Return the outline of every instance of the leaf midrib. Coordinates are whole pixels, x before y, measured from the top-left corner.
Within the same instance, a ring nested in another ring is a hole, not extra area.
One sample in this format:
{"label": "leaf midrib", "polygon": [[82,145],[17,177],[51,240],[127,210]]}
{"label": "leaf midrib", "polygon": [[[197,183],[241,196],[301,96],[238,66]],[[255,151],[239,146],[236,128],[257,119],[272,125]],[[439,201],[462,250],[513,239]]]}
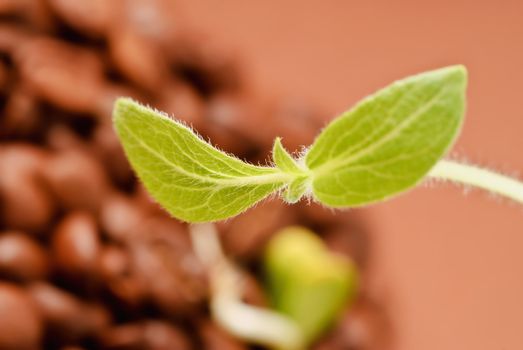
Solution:
{"label": "leaf midrib", "polygon": [[273,183],[275,184],[282,183],[286,183],[292,180],[293,177],[289,174],[282,172],[275,168],[273,173],[261,175],[253,175],[233,177],[223,174],[230,177],[226,179],[220,179],[209,177],[205,177],[195,173],[190,172],[180,167],[167,158],[162,154],[151,147],[139,137],[133,133],[131,129],[124,123],[120,124],[133,139],[151,154],[171,167],[177,172],[189,177],[197,179],[203,182],[214,183],[223,187],[243,186],[250,185],[261,185]]}

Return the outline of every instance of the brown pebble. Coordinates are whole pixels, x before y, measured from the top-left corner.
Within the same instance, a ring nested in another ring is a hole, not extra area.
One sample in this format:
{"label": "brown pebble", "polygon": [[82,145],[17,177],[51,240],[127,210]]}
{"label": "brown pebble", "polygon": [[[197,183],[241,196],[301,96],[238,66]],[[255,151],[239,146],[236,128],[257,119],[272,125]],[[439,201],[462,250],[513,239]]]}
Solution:
{"label": "brown pebble", "polygon": [[294,205],[294,207],[299,213],[300,219],[304,222],[323,227],[325,227],[342,224],[347,221],[347,212],[344,211],[326,207],[318,203],[311,200],[303,199]]}
{"label": "brown pebble", "polygon": [[176,67],[180,69],[182,77],[185,74],[188,81],[192,82],[196,86],[202,95],[209,96],[220,93],[237,92],[241,86],[237,66],[231,56],[226,54],[217,46],[215,41],[200,33],[188,32],[178,33],[176,45],[170,45],[166,48],[170,59]]}
{"label": "brown pebble", "polygon": [[116,26],[129,26],[136,30],[138,34],[156,43],[162,43],[168,46],[172,46],[176,41],[176,36],[179,29],[180,10],[178,4],[170,0],[125,0],[121,9],[122,16],[119,16],[120,21],[112,22]]}
{"label": "brown pebble", "polygon": [[161,206],[161,205],[156,202],[148,192],[144,185],[140,182],[138,182],[134,193],[133,198],[135,200],[143,207],[143,211],[149,214],[154,215],[165,215],[165,210]]}
{"label": "brown pebble", "polygon": [[268,299],[263,287],[261,283],[252,275],[247,273],[243,275],[243,301],[249,304],[261,307],[268,307],[269,305]]}
{"label": "brown pebble", "polygon": [[38,113],[38,109],[39,107],[33,95],[24,86],[18,86],[12,89],[3,111],[3,118],[0,122],[0,135],[19,136],[30,136],[36,134],[41,125],[41,119]]}
{"label": "brown pebble", "polygon": [[182,331],[173,325],[166,322],[158,321],[154,320],[145,322],[144,337],[148,349],[166,349],[187,350],[191,349],[189,341]]}
{"label": "brown pebble", "polygon": [[270,123],[273,135],[282,137],[284,146],[291,152],[298,152],[302,151],[304,146],[311,145],[315,138],[319,133],[324,125],[320,121],[318,115],[308,105],[301,101],[286,100],[275,104],[268,112],[272,119]]}
{"label": "brown pebble", "polygon": [[86,149],[86,145],[83,141],[72,129],[67,126],[62,124],[56,123],[49,127],[46,134],[46,142],[49,147],[54,151],[64,152],[71,149]]}
{"label": "brown pebble", "polygon": [[0,3],[0,15],[18,19],[31,26],[36,29],[43,30],[49,30],[52,26],[52,21],[47,10],[47,6],[45,5],[43,0],[2,0]]}
{"label": "brown pebble", "polygon": [[107,197],[102,205],[100,213],[100,220],[101,226],[105,233],[114,241],[124,242],[131,238],[136,232],[138,227],[145,219],[146,214],[143,211],[144,207],[136,199],[120,194],[114,193]]}
{"label": "brown pebble", "polygon": [[44,279],[47,275],[49,271],[49,259],[45,250],[34,240],[25,234],[13,231],[11,232],[5,232],[0,235],[0,274],[7,277],[23,281],[29,281],[39,279]]}
{"label": "brown pebble", "polygon": [[4,93],[8,86],[10,81],[10,73],[6,65],[2,62],[0,62],[0,92]]}
{"label": "brown pebble", "polygon": [[356,304],[346,309],[334,329],[315,346],[313,350],[346,349],[378,350],[390,347],[391,341],[390,327],[389,320],[384,312],[383,307],[369,300],[364,298],[359,300]]}
{"label": "brown pebble", "polygon": [[40,171],[45,163],[46,155],[42,150],[35,147],[21,144],[13,144],[11,145],[4,145],[0,150],[0,192],[0,200],[2,204],[0,207],[0,221],[3,221],[6,226],[13,229],[32,232],[41,231],[45,228],[50,221],[54,213],[54,205],[50,197],[43,186]]}
{"label": "brown pebble", "polygon": [[10,228],[32,232],[45,230],[53,214],[53,206],[48,195],[44,190],[28,177],[15,177],[4,174],[0,176],[0,199],[2,203],[0,216],[5,225]]}
{"label": "brown pebble", "polygon": [[103,0],[77,0],[73,1],[67,0],[49,0],[48,2],[53,11],[63,20],[69,25],[89,36],[99,37],[106,33],[110,25],[113,15],[113,9],[115,2]]}
{"label": "brown pebble", "polygon": [[9,15],[17,12],[23,9],[23,2],[25,1],[15,0],[4,0],[0,1],[0,14],[3,15]]}
{"label": "brown pebble", "polygon": [[43,176],[51,192],[63,207],[70,209],[84,209],[92,211],[98,210],[109,187],[107,177],[103,168],[99,162],[90,154],[77,149],[57,153],[50,158],[43,171]]}
{"label": "brown pebble", "polygon": [[146,286],[143,279],[138,276],[130,258],[128,251],[118,246],[111,245],[103,247],[99,257],[98,266],[100,275],[109,292],[120,301],[129,306],[137,306],[141,304],[145,298]]}
{"label": "brown pebble", "polygon": [[158,91],[162,86],[168,76],[168,67],[157,45],[138,33],[135,29],[127,26],[114,27],[109,37],[109,47],[111,57],[117,68],[125,77],[138,86],[150,91]]}
{"label": "brown pebble", "polygon": [[37,32],[49,32],[55,30],[55,23],[54,18],[51,14],[48,7],[47,0],[22,0],[24,1],[19,1],[23,6],[19,14],[24,23],[25,23],[32,28]]}
{"label": "brown pebble", "polygon": [[112,123],[102,122],[96,128],[93,135],[91,144],[94,152],[101,161],[109,174],[116,183],[124,185],[127,185],[135,179],[134,173],[125,155],[120,142],[114,131]]}
{"label": "brown pebble", "polygon": [[264,149],[271,149],[274,138],[279,135],[274,133],[273,126],[269,118],[269,114],[265,115],[263,106],[256,104],[253,100],[252,96],[228,93],[222,93],[214,96],[209,100],[205,117],[212,124],[235,133],[240,134],[251,142],[255,142],[260,147]]}
{"label": "brown pebble", "polygon": [[53,234],[51,244],[54,259],[59,269],[69,275],[79,278],[95,274],[100,250],[99,233],[94,217],[85,212],[75,212],[66,216],[57,226]]}
{"label": "brown pebble", "polygon": [[99,57],[92,51],[57,40],[46,38],[35,38],[24,42],[18,48],[16,54],[16,61],[20,67],[23,78],[37,96],[57,106],[69,111],[83,113],[92,111],[101,86],[103,68]]}
{"label": "brown pebble", "polygon": [[9,172],[15,172],[21,174],[21,176],[31,175],[32,176],[39,176],[42,168],[45,164],[48,154],[41,148],[25,143],[3,143],[0,149],[0,169],[2,169],[2,173]]}
{"label": "brown pebble", "polygon": [[360,269],[366,267],[369,259],[370,244],[371,244],[369,235],[365,232],[363,228],[357,226],[357,224],[352,224],[348,222],[344,225],[339,225],[330,229],[325,233],[324,238],[330,249],[338,253],[351,257],[356,263]]}
{"label": "brown pebble", "polygon": [[90,304],[84,303],[72,294],[47,283],[40,282],[30,285],[28,289],[31,296],[41,313],[44,320],[52,333],[65,339],[73,340],[97,334],[107,327],[110,322],[110,314],[103,308],[96,304]]}
{"label": "brown pebble", "polygon": [[91,102],[97,117],[104,125],[112,125],[112,112],[115,100],[120,97],[130,97],[138,101],[144,101],[143,97],[138,93],[136,89],[128,85],[117,84],[104,81],[102,85],[99,87],[97,99]]}
{"label": "brown pebble", "polygon": [[[250,138],[242,129],[240,125],[245,123],[249,123],[250,114],[239,105],[236,100],[223,97],[221,98],[212,98],[206,108],[204,118],[206,122],[201,127],[198,131],[208,138],[210,143],[221,149],[239,156],[253,150],[255,138]],[[253,134],[257,132],[260,136],[265,134],[264,130],[267,124],[260,121],[260,124],[254,126]]]}
{"label": "brown pebble", "polygon": [[202,98],[197,93],[194,88],[187,84],[180,82],[176,82],[168,85],[161,90],[161,96],[158,109],[159,108],[175,118],[184,122],[188,125],[198,130],[203,127],[204,120],[203,119],[204,107]]}
{"label": "brown pebble", "polygon": [[143,337],[143,325],[138,323],[132,323],[128,324],[120,325],[109,328],[103,331],[98,339],[103,349],[112,350],[136,350],[145,349]]}
{"label": "brown pebble", "polygon": [[104,349],[113,350],[137,350],[141,349],[160,350],[165,350],[169,349],[176,350],[187,350],[192,349],[189,341],[182,331],[172,324],[163,321],[153,320],[148,320],[137,323],[131,323],[118,326],[108,329],[101,335],[100,340]]}
{"label": "brown pebble", "polygon": [[40,340],[42,336],[42,324],[40,315],[34,303],[24,290],[15,285],[3,282],[0,282],[0,348],[4,350],[32,350],[40,348]]}
{"label": "brown pebble", "polygon": [[207,284],[205,272],[200,262],[191,250],[187,232],[181,225],[172,219],[164,218],[153,218],[144,223],[139,229],[140,235],[132,241],[131,248],[133,261],[140,276],[144,279],[151,301],[163,312],[169,315],[179,315],[191,312],[204,301],[207,295]]}
{"label": "brown pebble", "polygon": [[130,261],[128,253],[124,248],[114,245],[108,245],[104,246],[101,252],[98,266],[103,277],[109,279],[113,278],[114,276],[125,275],[129,274]]}
{"label": "brown pebble", "polygon": [[209,321],[203,321],[199,324],[198,331],[201,338],[203,345],[206,350],[244,350],[248,349],[247,346],[226,332],[215,324]]}
{"label": "brown pebble", "polygon": [[[7,24],[0,24],[0,52],[7,53],[11,55],[16,50],[18,46],[29,38],[29,34],[26,30],[21,27],[11,25]],[[13,0],[18,4],[21,2],[17,0]]]}
{"label": "brown pebble", "polygon": [[223,243],[225,248],[228,252],[236,257],[244,259],[253,259],[259,256],[269,238],[279,229],[294,222],[295,219],[291,208],[280,201],[274,200],[270,200],[262,203],[254,208],[250,209],[241,215],[224,222],[217,223],[217,226],[223,238]]}
{"label": "brown pebble", "polygon": [[201,134],[205,140],[215,147],[221,150],[241,158],[246,155],[254,149],[254,144],[243,135],[210,122],[208,122],[197,132]]}
{"label": "brown pebble", "polygon": [[346,312],[341,321],[341,334],[343,334],[346,341],[346,345],[350,345],[356,348],[365,349],[382,349],[386,347],[386,344],[390,344],[390,338],[391,334],[387,331],[390,330],[389,320],[384,312],[383,307],[376,304],[370,301],[364,301],[357,304]]}

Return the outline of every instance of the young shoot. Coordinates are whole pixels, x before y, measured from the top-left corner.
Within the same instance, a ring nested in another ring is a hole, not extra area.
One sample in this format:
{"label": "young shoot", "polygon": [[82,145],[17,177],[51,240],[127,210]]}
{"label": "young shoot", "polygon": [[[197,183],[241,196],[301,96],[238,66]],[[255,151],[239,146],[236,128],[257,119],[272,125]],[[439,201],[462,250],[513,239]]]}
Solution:
{"label": "young shoot", "polygon": [[386,200],[414,187],[427,176],[452,180],[492,191],[523,203],[523,185],[516,180],[475,167],[440,160],[450,149],[459,133],[464,118],[467,75],[466,68],[458,65],[418,74],[393,83],[366,98],[327,125],[299,159],[294,159],[284,148],[279,137],[275,141],[272,155],[275,166],[255,166],[217,149],[205,141],[184,124],[127,98],[117,99],[114,111],[114,124],[127,156],[136,172],[152,196],[173,216],[186,222],[212,222],[235,216],[274,193],[279,193],[286,202],[295,203],[305,196],[326,206],[335,208],[358,207]]}

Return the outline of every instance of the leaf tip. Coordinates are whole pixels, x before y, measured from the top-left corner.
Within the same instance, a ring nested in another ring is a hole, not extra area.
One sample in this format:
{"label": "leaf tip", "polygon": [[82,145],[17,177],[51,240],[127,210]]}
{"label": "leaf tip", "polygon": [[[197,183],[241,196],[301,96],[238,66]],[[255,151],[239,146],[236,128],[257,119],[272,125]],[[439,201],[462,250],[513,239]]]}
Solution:
{"label": "leaf tip", "polygon": [[113,106],[112,117],[112,121],[115,129],[118,135],[120,135],[120,129],[129,115],[131,114],[130,112],[134,110],[137,111],[141,106],[140,104],[129,97],[118,97],[115,101]]}
{"label": "leaf tip", "polygon": [[445,67],[438,70],[441,74],[443,76],[449,79],[453,80],[459,84],[461,84],[461,86],[463,90],[466,88],[466,84],[468,79],[468,72],[467,67],[461,64],[457,64],[459,65],[454,65]]}
{"label": "leaf tip", "polygon": [[132,99],[128,97],[120,97],[115,100],[113,110],[113,119],[114,119],[118,118],[124,114],[123,112],[128,109],[134,105],[135,105],[139,104]]}
{"label": "leaf tip", "polygon": [[283,149],[282,140],[282,138],[278,136],[274,140],[272,151],[273,155],[278,152],[282,149]]}
{"label": "leaf tip", "polygon": [[468,71],[465,65],[459,64],[460,65],[455,65],[450,67],[452,70],[453,75],[454,75],[460,80],[465,83],[468,79]]}
{"label": "leaf tip", "polygon": [[272,153],[273,160],[277,168],[278,168],[284,172],[291,174],[304,174],[306,171],[302,168],[298,162],[284,147],[281,141],[281,137],[276,137],[274,143]]}
{"label": "leaf tip", "polygon": [[451,68],[455,71],[462,75],[462,76],[467,77],[468,73],[468,71],[465,65],[461,64],[457,64],[449,67]]}

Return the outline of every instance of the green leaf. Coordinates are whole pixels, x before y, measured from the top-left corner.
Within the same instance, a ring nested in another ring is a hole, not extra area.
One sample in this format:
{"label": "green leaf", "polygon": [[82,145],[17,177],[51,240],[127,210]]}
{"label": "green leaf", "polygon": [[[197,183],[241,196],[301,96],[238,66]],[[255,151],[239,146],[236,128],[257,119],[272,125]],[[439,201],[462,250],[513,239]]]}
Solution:
{"label": "green leaf", "polygon": [[296,173],[300,174],[304,173],[304,168],[300,167],[296,160],[286,151],[281,142],[281,138],[277,137],[274,142],[272,154],[274,162],[275,162],[276,166],[284,172],[289,173]]}
{"label": "green leaf", "polygon": [[161,113],[145,107],[127,98],[117,99],[114,111],[114,124],[128,159],[149,192],[170,214],[179,219],[190,222],[214,221],[237,215],[272,193],[279,190],[292,180],[291,176],[275,168],[251,165],[218,150],[198,137],[191,129]]}
{"label": "green leaf", "polygon": [[359,206],[383,200],[408,189],[416,185],[448,150],[458,135],[464,114],[467,73],[463,66],[452,66],[417,75],[398,81],[368,97],[328,125],[317,138],[305,156],[305,163],[312,173],[312,192],[315,199],[323,204],[333,207]]}
{"label": "green leaf", "polygon": [[299,164],[297,160],[292,157],[284,148],[279,137],[275,139],[272,154],[276,167],[286,173],[291,174],[295,178],[288,185],[282,194],[283,199],[288,203],[297,203],[303,195],[307,192],[310,184],[310,175],[304,167]]}
{"label": "green leaf", "polygon": [[357,285],[357,272],[354,265],[348,258],[328,251],[320,238],[306,228],[297,226],[292,226],[283,229],[276,233],[267,246],[264,263],[265,271],[271,297],[276,309],[292,318],[302,329],[308,342],[313,341],[325,331],[333,323],[344,307],[352,301],[356,293]]}
{"label": "green leaf", "polygon": [[303,158],[296,160],[284,149],[279,138],[275,140],[273,151],[274,168],[251,165],[216,149],[193,133],[189,128],[162,114],[142,106],[129,99],[119,99],[115,105],[114,120],[116,129],[130,162],[152,196],[174,216],[185,221],[196,222],[215,221],[236,215],[278,190],[285,201],[292,203],[297,202],[303,195],[311,193],[315,200],[332,207],[355,207],[383,200],[415,186],[450,148],[459,132],[465,108],[466,70],[461,66],[453,66],[416,75],[397,82],[368,97],[328,125],[319,135]]}
{"label": "green leaf", "polygon": [[284,192],[283,199],[288,203],[292,204],[298,202],[304,194],[308,192],[310,185],[310,179],[308,175],[303,175],[305,176],[300,176],[294,179],[287,187]]}

